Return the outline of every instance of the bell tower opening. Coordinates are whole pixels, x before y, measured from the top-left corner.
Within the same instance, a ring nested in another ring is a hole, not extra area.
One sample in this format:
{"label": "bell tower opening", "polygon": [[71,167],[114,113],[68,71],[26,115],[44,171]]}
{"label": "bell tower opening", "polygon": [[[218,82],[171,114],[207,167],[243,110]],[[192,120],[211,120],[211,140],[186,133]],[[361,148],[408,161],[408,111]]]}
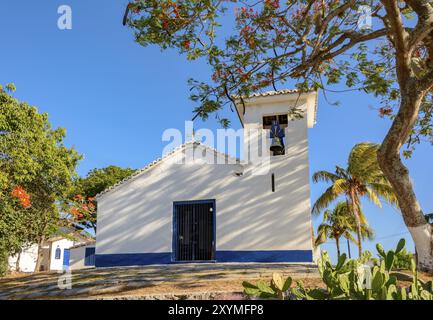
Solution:
{"label": "bell tower opening", "polygon": [[[302,92],[297,90],[292,90],[287,89],[278,91],[271,91],[260,93],[255,93],[241,99],[235,96],[236,110],[242,126],[244,130],[243,148],[244,160],[248,163],[258,163],[258,159],[262,159],[264,156],[278,159],[286,157],[296,151],[294,147],[306,140],[305,136],[308,128],[312,128],[315,123],[317,100],[317,91]],[[302,116],[292,118],[291,113],[296,110]]]}
{"label": "bell tower opening", "polygon": [[270,129],[270,140],[271,138],[270,150],[273,156],[284,155],[285,153],[285,143],[284,145],[285,132],[284,128],[288,127],[288,118],[287,114],[282,114],[278,115],[264,116],[263,119],[263,129]]}

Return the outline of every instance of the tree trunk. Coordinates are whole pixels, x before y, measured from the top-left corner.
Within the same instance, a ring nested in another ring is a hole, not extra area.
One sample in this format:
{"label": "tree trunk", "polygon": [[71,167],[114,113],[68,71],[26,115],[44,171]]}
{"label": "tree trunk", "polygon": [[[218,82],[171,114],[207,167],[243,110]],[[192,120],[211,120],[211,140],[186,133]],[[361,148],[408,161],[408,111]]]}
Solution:
{"label": "tree trunk", "polygon": [[336,242],[337,253],[338,259],[340,256],[340,247],[339,238],[337,237],[335,238]]}
{"label": "tree trunk", "polygon": [[36,263],[34,272],[39,272],[40,270],[41,265],[43,260],[43,250],[42,246],[44,242],[45,238],[45,237],[42,236],[38,242],[38,251]]}
{"label": "tree trunk", "polygon": [[21,253],[22,251],[20,250],[17,255],[17,257],[15,269],[16,272],[20,272],[20,265]]}
{"label": "tree trunk", "polygon": [[361,223],[358,208],[358,204],[354,190],[350,190],[350,196],[352,205],[352,209],[356,223],[357,242],[359,257],[361,257],[362,253],[362,240],[361,227]]}
{"label": "tree trunk", "polygon": [[424,95],[413,83],[406,86],[406,89],[402,90],[402,99],[399,111],[378,152],[378,162],[383,172],[394,188],[403,217],[404,221],[410,232],[415,244],[418,255],[418,270],[433,272],[433,249],[432,226],[428,224],[423,214],[422,210],[414,192],[408,169],[404,165],[401,160],[400,153],[401,146],[406,142],[413,128],[418,116],[420,106]]}
{"label": "tree trunk", "polygon": [[347,240],[348,254],[349,259],[351,259],[351,255],[350,244],[349,239],[345,239]]}

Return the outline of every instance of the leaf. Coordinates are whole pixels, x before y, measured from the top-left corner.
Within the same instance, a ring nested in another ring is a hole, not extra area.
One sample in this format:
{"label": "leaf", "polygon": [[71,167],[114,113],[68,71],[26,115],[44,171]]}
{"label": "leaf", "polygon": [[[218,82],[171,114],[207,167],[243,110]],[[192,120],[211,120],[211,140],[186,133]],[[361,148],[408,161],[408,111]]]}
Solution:
{"label": "leaf", "polygon": [[337,271],[340,270],[343,266],[347,258],[346,254],[344,253],[338,258],[338,262],[335,268]]}
{"label": "leaf", "polygon": [[292,279],[291,277],[287,277],[287,278],[283,286],[283,290],[281,291],[286,292],[290,288],[292,283]]}
{"label": "leaf", "polygon": [[395,285],[397,285],[397,277],[395,276],[390,276],[390,277],[386,283],[386,286]]}
{"label": "leaf", "polygon": [[376,248],[379,254],[380,255],[384,258],[386,258],[386,254],[384,249],[382,245],[379,243],[377,243],[376,246]]}
{"label": "leaf", "polygon": [[307,295],[307,300],[309,297],[309,300],[325,300],[327,297],[326,293],[321,289],[319,289],[315,288],[317,289],[312,289],[308,291],[306,295]]}
{"label": "leaf", "polygon": [[391,271],[392,268],[395,260],[395,254],[392,250],[387,253],[385,261],[385,266],[387,271]]}
{"label": "leaf", "polygon": [[285,291],[283,289],[284,284],[283,281],[281,274],[277,273],[273,273],[273,282],[276,288],[281,291]]}
{"label": "leaf", "polygon": [[253,284],[249,283],[251,282],[244,281],[243,280],[242,285],[244,288],[248,288],[257,289],[257,286]]}
{"label": "leaf", "polygon": [[403,238],[401,239],[400,239],[397,245],[395,252],[397,254],[403,250],[405,246],[405,239]]}
{"label": "leaf", "polygon": [[263,281],[258,281],[257,286],[260,291],[264,293],[275,294],[274,290],[268,285]]}
{"label": "leaf", "polygon": [[380,271],[377,271],[374,276],[373,278],[372,285],[372,290],[376,292],[380,292],[379,291],[382,287],[384,283],[383,284],[384,280],[382,274]]}
{"label": "leaf", "polygon": [[249,296],[258,296],[262,293],[261,292],[259,289],[250,288],[244,288],[244,293],[248,295]]}

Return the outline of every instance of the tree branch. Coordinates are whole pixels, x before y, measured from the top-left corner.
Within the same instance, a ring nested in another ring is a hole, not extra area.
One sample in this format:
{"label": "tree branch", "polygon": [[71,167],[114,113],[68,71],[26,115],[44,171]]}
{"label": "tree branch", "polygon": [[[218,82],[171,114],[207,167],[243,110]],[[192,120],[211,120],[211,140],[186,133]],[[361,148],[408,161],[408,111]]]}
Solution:
{"label": "tree branch", "polygon": [[[320,52],[316,55],[311,57],[302,65],[296,67],[291,71],[291,76],[297,76],[304,71],[315,66],[323,61],[332,59],[337,56],[347,51],[351,48],[357,44],[384,36],[388,33],[386,29],[381,29],[370,33],[364,34],[351,31],[346,32],[341,36],[332,44],[325,49]],[[331,52],[332,49],[334,49],[345,42],[348,38],[350,41],[336,50]]]}
{"label": "tree branch", "polygon": [[422,40],[426,37],[433,31],[433,8],[431,4],[427,1],[417,0],[406,0],[410,7],[417,13],[418,17],[418,22],[416,26],[410,35],[408,47],[409,51],[409,55],[411,55],[413,51]]}
{"label": "tree branch", "polygon": [[390,31],[392,36],[393,42],[396,52],[397,75],[401,88],[404,88],[406,84],[406,80],[411,76],[410,58],[408,46],[408,41],[409,35],[404,27],[402,19],[398,5],[397,0],[381,0],[381,1],[385,8],[387,15],[388,20],[390,24],[391,29]]}

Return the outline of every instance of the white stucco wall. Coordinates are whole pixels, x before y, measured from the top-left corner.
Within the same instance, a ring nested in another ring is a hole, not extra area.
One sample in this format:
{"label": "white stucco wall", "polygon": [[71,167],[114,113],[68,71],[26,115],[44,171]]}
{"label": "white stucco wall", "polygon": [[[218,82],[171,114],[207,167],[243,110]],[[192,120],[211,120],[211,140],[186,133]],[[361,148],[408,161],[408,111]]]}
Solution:
{"label": "white stucco wall", "polygon": [[[216,199],[216,250],[312,250],[307,127],[307,117],[299,120],[291,121],[286,129],[286,155],[271,158],[271,169],[266,175],[253,175],[246,169],[244,176],[236,177],[233,172],[241,170],[237,164],[223,165],[191,164],[178,165],[165,161],[98,198],[98,224],[96,254],[146,253],[151,252],[172,252],[172,229],[173,201]],[[287,101],[278,101],[265,107],[249,105],[244,116],[245,128],[260,127],[262,115],[287,112],[288,105]],[[275,174],[276,192],[271,191],[271,173]]]}
{"label": "white stucco wall", "polygon": [[[35,267],[36,265],[38,250],[38,246],[35,244],[28,247],[25,247],[21,253],[20,258],[20,271],[23,272],[34,272]],[[11,256],[8,261],[9,265],[9,269],[13,271],[16,271],[16,264],[18,256],[16,254],[15,256]]]}
{"label": "white stucco wall", "polygon": [[93,268],[95,266],[85,266],[84,261],[85,263],[85,254],[86,248],[93,248],[96,246],[94,245],[89,245],[87,246],[82,246],[70,249],[70,269],[72,270],[76,270],[89,268]]}
{"label": "white stucco wall", "polygon": [[[64,250],[68,249],[74,245],[74,241],[67,239],[62,239],[57,241],[53,241],[52,244],[50,256],[50,270],[54,271],[58,271],[63,270],[63,266]],[[60,259],[55,259],[55,252],[57,247],[61,248],[61,254]]]}

